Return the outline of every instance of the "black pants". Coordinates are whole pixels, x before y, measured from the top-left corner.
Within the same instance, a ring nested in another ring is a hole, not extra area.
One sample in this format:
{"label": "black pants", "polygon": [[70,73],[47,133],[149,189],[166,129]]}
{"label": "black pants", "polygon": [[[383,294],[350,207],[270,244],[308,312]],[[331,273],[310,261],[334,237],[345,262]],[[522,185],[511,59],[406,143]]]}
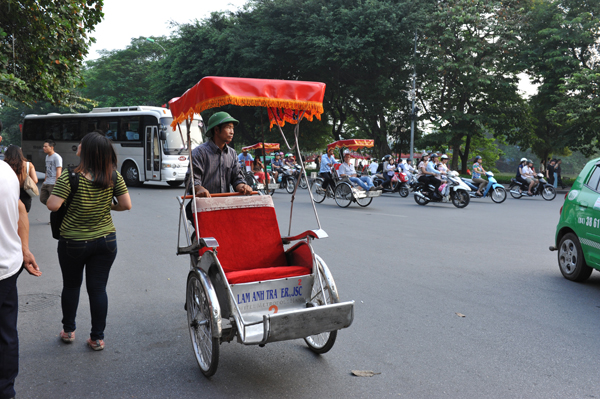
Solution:
{"label": "black pants", "polygon": [[332,185],[334,184],[332,176],[330,172],[322,172],[318,175],[323,178],[324,182],[322,188],[327,191],[327,187],[331,184]]}
{"label": "black pants", "polygon": [[17,280],[19,272],[10,277],[0,280],[0,398],[10,398],[15,396],[14,383],[18,373],[19,363],[19,345],[17,327],[18,305]]}

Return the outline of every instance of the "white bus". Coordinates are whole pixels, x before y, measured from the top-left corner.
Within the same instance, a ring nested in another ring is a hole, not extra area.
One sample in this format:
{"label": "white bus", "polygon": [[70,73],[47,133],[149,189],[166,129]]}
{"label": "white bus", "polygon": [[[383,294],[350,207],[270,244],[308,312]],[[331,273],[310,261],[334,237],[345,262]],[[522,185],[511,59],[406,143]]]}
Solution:
{"label": "white bus", "polygon": [[[80,163],[76,153],[79,142],[84,135],[98,129],[111,139],[117,156],[118,168],[128,186],[140,186],[145,181],[156,181],[165,182],[174,187],[181,185],[184,181],[188,165],[188,152],[185,139],[187,130],[184,123],[181,131],[173,131],[170,125],[173,119],[170,110],[165,108],[146,106],[95,108],[90,113],[66,114],[28,115],[24,119],[22,133],[22,149],[25,157],[34,163],[35,169],[41,172],[45,171],[45,154],[42,149],[45,140],[52,139],[56,142],[55,151],[63,158],[63,168]],[[191,128],[192,149],[201,143],[204,127],[200,115],[195,115]]]}

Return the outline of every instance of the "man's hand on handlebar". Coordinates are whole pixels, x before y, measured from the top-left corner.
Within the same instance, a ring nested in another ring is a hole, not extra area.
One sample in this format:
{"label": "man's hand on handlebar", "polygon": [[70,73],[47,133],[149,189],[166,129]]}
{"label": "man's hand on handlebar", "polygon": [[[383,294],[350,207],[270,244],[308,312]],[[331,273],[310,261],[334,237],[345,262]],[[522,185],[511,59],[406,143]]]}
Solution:
{"label": "man's hand on handlebar", "polygon": [[196,197],[201,197],[210,198],[211,196],[208,190],[201,186],[196,186],[195,189],[195,193]]}
{"label": "man's hand on handlebar", "polygon": [[236,186],[235,190],[240,193],[244,195],[251,195],[252,191],[252,189],[249,185],[242,183],[241,183]]}

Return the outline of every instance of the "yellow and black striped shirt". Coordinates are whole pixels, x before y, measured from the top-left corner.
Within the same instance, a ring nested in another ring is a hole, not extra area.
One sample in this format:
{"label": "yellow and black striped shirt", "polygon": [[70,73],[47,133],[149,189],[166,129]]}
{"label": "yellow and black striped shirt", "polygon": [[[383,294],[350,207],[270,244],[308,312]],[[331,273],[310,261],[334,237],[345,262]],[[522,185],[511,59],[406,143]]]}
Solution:
{"label": "yellow and black striped shirt", "polygon": [[[92,182],[80,174],[78,188],[70,204],[60,229],[60,235],[65,238],[80,241],[97,239],[116,231],[112,221],[110,208],[113,196],[125,195],[128,191],[121,174],[117,171],[117,183],[113,194],[113,187],[102,189],[93,186]],[[64,171],[58,179],[52,193],[66,201],[71,191],[68,171]]]}

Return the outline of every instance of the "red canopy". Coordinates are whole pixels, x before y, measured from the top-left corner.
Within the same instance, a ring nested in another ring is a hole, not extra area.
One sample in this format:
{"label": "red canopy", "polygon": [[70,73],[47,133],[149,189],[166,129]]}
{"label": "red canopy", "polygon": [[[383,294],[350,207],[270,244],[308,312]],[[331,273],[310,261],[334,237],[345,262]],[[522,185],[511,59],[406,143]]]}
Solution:
{"label": "red canopy", "polygon": [[204,77],[194,86],[186,91],[181,97],[170,100],[169,105],[174,121],[171,126],[175,129],[178,124],[188,118],[192,118],[194,113],[200,113],[205,110],[226,105],[251,106],[268,107],[271,127],[276,123],[282,126],[287,122],[292,123],[299,123],[299,113],[304,111],[303,117],[311,121],[316,116],[318,120],[324,111],[322,105],[326,84],[318,82],[312,82],[260,79],[220,77]]}
{"label": "red canopy", "polygon": [[[278,143],[264,143],[264,147],[266,151],[275,151],[280,149],[280,144]],[[244,147],[243,146],[242,151],[247,150],[258,149],[262,149],[263,147],[263,143],[261,142],[250,146]]]}
{"label": "red canopy", "polygon": [[362,148],[372,148],[374,145],[374,139],[350,139],[348,140],[340,140],[330,144],[328,144],[327,149],[336,148],[341,148],[345,147],[351,150],[356,150]]}

